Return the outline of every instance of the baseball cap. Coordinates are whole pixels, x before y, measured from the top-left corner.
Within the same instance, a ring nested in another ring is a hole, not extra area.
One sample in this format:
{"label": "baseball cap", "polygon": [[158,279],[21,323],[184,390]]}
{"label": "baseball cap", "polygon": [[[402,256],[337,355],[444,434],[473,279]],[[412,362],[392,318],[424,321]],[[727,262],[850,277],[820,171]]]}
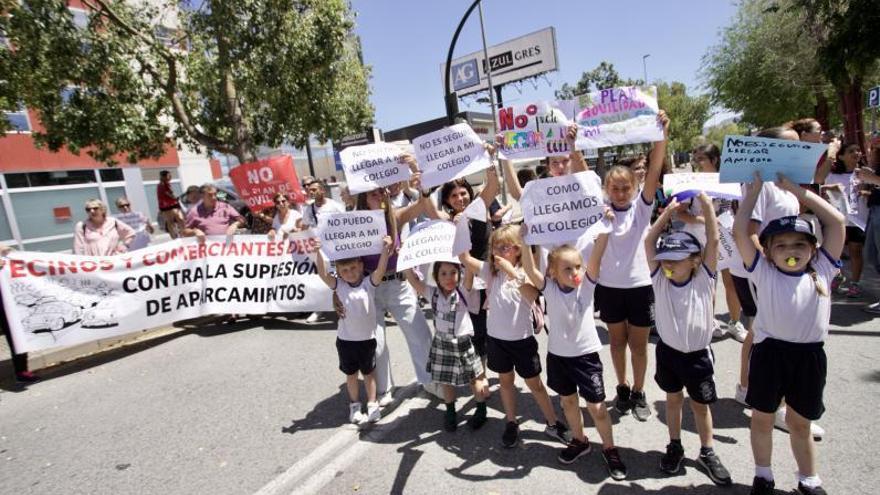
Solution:
{"label": "baseball cap", "polygon": [[807,221],[796,216],[787,216],[775,219],[769,222],[762,231],[759,239],[762,244],[770,237],[783,233],[792,232],[807,234],[815,243],[817,239],[813,231],[812,225]]}
{"label": "baseball cap", "polygon": [[692,234],[682,231],[678,231],[669,234],[661,239],[660,243],[656,250],[654,261],[668,260],[673,261],[683,260],[694,254],[701,253],[702,249],[700,242]]}

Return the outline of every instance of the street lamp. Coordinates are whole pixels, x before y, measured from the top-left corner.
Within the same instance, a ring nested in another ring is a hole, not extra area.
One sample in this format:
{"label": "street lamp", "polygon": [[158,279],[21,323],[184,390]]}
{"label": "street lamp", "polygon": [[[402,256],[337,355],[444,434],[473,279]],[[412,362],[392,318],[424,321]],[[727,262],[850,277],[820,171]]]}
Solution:
{"label": "street lamp", "polygon": [[[457,96],[454,92],[450,92],[450,82],[452,57],[457,40],[464,25],[468,17],[481,0],[475,0],[467,10],[461,20],[454,34],[447,54],[445,80],[445,100],[448,124],[454,125],[455,114],[457,114],[458,106]],[[488,64],[488,60],[485,62]]]}
{"label": "street lamp", "polygon": [[642,56],[643,60],[643,67],[644,79],[644,83],[647,87],[648,83],[648,80],[646,64],[646,59],[651,56],[649,55],[651,54],[646,54]]}

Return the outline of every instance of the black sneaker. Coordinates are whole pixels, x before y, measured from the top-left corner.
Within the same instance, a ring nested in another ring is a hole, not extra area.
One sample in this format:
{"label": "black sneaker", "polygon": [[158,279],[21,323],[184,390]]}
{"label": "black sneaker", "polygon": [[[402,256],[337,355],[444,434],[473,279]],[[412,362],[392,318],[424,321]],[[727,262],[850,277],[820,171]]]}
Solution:
{"label": "black sneaker", "polygon": [[775,482],[757,476],[753,478],[753,483],[750,495],[775,495]]}
{"label": "black sneaker", "polygon": [[568,446],[561,451],[557,458],[559,462],[566,464],[570,464],[582,456],[587,455],[591,450],[591,444],[587,441],[582,442],[582,441],[576,439],[572,439]]}
{"label": "black sneaker", "polygon": [[631,391],[629,386],[624,384],[616,386],[617,398],[615,402],[615,409],[622,415],[627,414],[633,405],[631,399]]}
{"label": "black sneaker", "polygon": [[457,416],[456,412],[454,408],[447,408],[445,416],[444,429],[448,432],[455,432],[457,429]]}
{"label": "black sneaker", "polygon": [[668,474],[675,474],[679,472],[684,458],[684,451],[682,445],[680,444],[670,442],[666,447],[666,454],[661,457],[660,466],[661,471]]}
{"label": "black sneaker", "polygon": [[647,404],[644,391],[632,391],[630,397],[633,415],[636,419],[643,422],[647,420],[652,414],[651,410]]}
{"label": "black sneaker", "polygon": [[722,486],[730,485],[732,481],[729,471],[725,468],[716,454],[712,451],[707,454],[700,454],[697,461],[706,471],[711,480],[716,484]]}
{"label": "black sneaker", "polygon": [[617,481],[625,479],[627,475],[627,469],[621,459],[618,451],[616,447],[611,448],[603,451],[603,455],[610,477]]}
{"label": "black sneaker", "polygon": [[487,411],[485,402],[481,402],[477,404],[474,414],[468,421],[467,424],[471,429],[476,430],[483,426],[487,420]]}
{"label": "black sneaker", "polygon": [[516,446],[519,440],[519,430],[518,425],[515,421],[511,421],[506,423],[504,432],[502,436],[502,445],[506,448],[512,448]]}
{"label": "black sneaker", "polygon": [[563,423],[557,420],[555,425],[547,424],[544,431],[546,435],[561,442],[566,445],[570,444],[572,437],[571,433]]}
{"label": "black sneaker", "polygon": [[820,486],[813,488],[808,487],[799,482],[797,489],[797,493],[801,495],[827,495],[827,492]]}

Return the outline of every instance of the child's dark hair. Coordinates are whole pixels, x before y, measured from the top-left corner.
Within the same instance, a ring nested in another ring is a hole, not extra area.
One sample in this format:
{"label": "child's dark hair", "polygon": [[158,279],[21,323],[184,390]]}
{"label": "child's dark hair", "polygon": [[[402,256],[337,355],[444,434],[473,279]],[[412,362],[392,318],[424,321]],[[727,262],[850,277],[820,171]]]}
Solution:
{"label": "child's dark hair", "polygon": [[517,177],[520,187],[524,187],[527,183],[533,180],[537,179],[536,172],[530,168],[524,168],[517,171]]}
{"label": "child's dark hair", "polygon": [[439,273],[443,264],[453,266],[458,270],[459,279],[459,283],[461,281],[462,273],[461,274],[462,269],[461,265],[453,262],[445,261],[438,261],[433,264],[432,271],[432,275],[434,279],[435,283],[439,284]]}
{"label": "child's dark hair", "polygon": [[345,265],[363,261],[361,257],[352,257],[350,258],[346,258],[338,259],[334,261],[335,265],[339,266],[340,265]]}

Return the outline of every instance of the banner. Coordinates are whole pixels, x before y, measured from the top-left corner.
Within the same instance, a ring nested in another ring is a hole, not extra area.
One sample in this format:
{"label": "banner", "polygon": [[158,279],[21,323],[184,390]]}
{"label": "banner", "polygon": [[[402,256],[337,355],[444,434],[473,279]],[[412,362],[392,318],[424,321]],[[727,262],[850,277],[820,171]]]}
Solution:
{"label": "banner", "polygon": [[717,266],[718,270],[730,268],[736,262],[742,264],[732,231],[733,228],[734,218],[732,211],[726,211],[717,218],[719,227],[718,264]]}
{"label": "banner", "polygon": [[498,122],[502,139],[499,145],[499,156],[505,159],[543,158],[549,156],[567,156],[571,151],[565,138],[568,126],[569,120],[562,111],[552,106],[548,102],[541,101],[525,105],[509,106],[498,110]]}
{"label": "banner", "polygon": [[602,189],[589,172],[581,172],[576,174],[530,181],[524,188],[520,202],[528,232],[525,238],[526,243],[530,245],[557,245],[572,241],[582,236],[590,226],[601,220],[604,209]]}
{"label": "banner", "polygon": [[484,149],[482,141],[467,123],[462,123],[417,137],[413,140],[416,156],[422,175],[421,180],[424,189],[438,186],[456,179],[484,170],[492,165],[488,152]]}
{"label": "banner", "polygon": [[393,143],[377,143],[360,146],[354,146],[346,148],[339,153],[343,166],[350,194],[356,194],[369,191],[409,179],[412,173],[408,164],[402,160],[405,151]]}
{"label": "banner", "polygon": [[557,101],[555,105],[578,124],[578,133],[575,145],[577,149],[600,148],[628,144],[662,141],[664,137],[662,127],[657,121],[658,108],[656,87],[627,86],[597,91],[579,96],[572,100]]}
{"label": "banner", "polygon": [[675,196],[679,202],[698,195],[701,192],[705,192],[707,196],[716,198],[738,200],[743,196],[739,184],[725,183],[719,183],[719,173],[675,173],[663,175],[663,190],[667,197]]}
{"label": "banner", "polygon": [[359,211],[320,215],[319,220],[318,232],[321,240],[321,250],[327,260],[333,261],[340,259],[357,257],[374,254],[381,254],[383,247],[382,239],[387,233],[384,211],[378,210],[376,211]]}
{"label": "banner", "polygon": [[746,136],[731,135],[725,137],[722,149],[720,172],[720,181],[726,183],[751,183],[754,179],[754,172],[759,171],[763,181],[776,181],[778,172],[784,174],[790,181],[800,184],[812,183],[817,165],[828,148],[827,144]]}
{"label": "banner", "polygon": [[252,212],[256,213],[270,207],[274,206],[272,199],[275,194],[280,193],[285,194],[292,202],[300,204],[305,202],[306,196],[297,177],[292,157],[288,155],[282,155],[254,162],[246,163],[233,168],[229,172],[229,176],[236,190]]}
{"label": "banner", "polygon": [[[456,227],[452,222],[440,220],[430,220],[417,225],[410,234],[403,242],[398,254],[397,267],[398,272],[417,266],[424,265],[437,261],[447,261],[459,263],[458,257],[453,256],[453,245],[456,234]],[[467,223],[466,219],[460,221]]]}
{"label": "banner", "polygon": [[73,345],[170,324],[175,321],[213,314],[260,314],[280,312],[332,311],[331,292],[319,278],[316,266],[311,256],[317,243],[311,232],[293,233],[286,241],[271,242],[264,236],[236,236],[229,243],[224,236],[211,236],[200,246],[195,238],[186,238],[144,248],[136,252],[104,257],[80,256],[67,254],[12,251],[0,273],[0,285],[6,317],[17,351],[26,352]]}

